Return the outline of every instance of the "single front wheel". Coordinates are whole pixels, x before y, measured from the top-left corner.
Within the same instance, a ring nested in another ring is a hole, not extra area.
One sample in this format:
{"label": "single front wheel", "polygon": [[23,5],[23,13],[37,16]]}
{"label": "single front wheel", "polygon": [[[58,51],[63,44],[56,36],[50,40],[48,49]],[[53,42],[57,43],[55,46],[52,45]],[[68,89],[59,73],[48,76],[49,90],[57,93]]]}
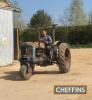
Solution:
{"label": "single front wheel", "polygon": [[22,79],[29,80],[31,78],[32,74],[32,69],[29,64],[24,64],[22,65],[21,66],[20,70],[21,76],[24,78]]}

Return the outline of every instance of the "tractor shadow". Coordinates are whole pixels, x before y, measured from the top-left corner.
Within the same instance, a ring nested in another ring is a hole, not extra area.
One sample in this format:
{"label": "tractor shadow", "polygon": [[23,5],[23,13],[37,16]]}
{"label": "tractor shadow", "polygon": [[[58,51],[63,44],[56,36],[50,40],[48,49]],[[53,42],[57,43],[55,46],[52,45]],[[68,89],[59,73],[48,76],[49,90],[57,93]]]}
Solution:
{"label": "tractor shadow", "polygon": [[40,75],[38,74],[42,75],[40,74],[44,75],[42,74],[46,75],[44,74],[49,75],[62,74],[58,71],[36,71],[32,74],[35,75]]}
{"label": "tractor shadow", "polygon": [[[19,71],[11,71],[9,72],[4,72],[4,76],[0,76],[0,79],[8,80],[13,81],[24,81],[24,80],[20,75]],[[40,75],[38,74],[43,75],[49,75],[62,74],[58,71],[37,71],[33,72],[33,76],[36,75]]]}
{"label": "tractor shadow", "polygon": [[15,81],[23,81],[23,80],[20,75],[19,71],[11,71],[9,72],[4,72],[4,76],[1,76],[0,79],[8,80]]}

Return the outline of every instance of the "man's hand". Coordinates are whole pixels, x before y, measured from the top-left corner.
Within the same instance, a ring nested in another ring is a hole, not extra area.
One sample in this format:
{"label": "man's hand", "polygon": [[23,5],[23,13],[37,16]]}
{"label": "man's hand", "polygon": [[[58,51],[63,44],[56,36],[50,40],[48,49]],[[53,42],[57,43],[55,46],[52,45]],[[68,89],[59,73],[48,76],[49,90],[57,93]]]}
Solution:
{"label": "man's hand", "polygon": [[40,39],[40,42],[43,42],[44,44],[48,44],[48,42],[42,39]]}

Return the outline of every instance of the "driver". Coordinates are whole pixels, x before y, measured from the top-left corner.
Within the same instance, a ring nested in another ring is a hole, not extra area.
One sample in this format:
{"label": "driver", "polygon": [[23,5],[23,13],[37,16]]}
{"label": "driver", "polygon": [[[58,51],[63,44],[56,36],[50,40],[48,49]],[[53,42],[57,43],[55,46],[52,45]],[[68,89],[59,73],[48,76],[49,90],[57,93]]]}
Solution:
{"label": "driver", "polygon": [[44,43],[45,45],[46,50],[45,48],[46,51],[45,51],[48,57],[50,58],[50,53],[51,49],[50,45],[52,44],[52,39],[47,33],[44,29],[43,31],[40,35],[40,41]]}
{"label": "driver", "polygon": [[43,31],[40,35],[40,41],[44,43],[45,43],[46,46],[51,44],[52,43],[52,39],[47,33],[44,29]]}

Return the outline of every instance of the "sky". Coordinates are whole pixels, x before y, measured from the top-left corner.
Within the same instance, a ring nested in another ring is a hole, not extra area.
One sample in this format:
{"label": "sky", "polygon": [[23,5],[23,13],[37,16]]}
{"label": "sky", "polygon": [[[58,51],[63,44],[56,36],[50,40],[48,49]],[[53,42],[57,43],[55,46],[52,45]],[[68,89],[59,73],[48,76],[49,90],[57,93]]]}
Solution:
{"label": "sky", "polygon": [[[28,23],[30,20],[30,19],[35,12],[40,9],[43,9],[48,12],[49,15],[52,16],[52,17],[55,22],[55,23],[59,23],[59,19],[60,19],[62,15],[63,17],[64,10],[68,8],[72,0],[17,0],[17,1],[19,4],[20,8],[22,8],[23,12],[23,17],[24,21]],[[92,11],[92,0],[83,0],[84,4],[84,11],[88,13],[91,11]]]}

